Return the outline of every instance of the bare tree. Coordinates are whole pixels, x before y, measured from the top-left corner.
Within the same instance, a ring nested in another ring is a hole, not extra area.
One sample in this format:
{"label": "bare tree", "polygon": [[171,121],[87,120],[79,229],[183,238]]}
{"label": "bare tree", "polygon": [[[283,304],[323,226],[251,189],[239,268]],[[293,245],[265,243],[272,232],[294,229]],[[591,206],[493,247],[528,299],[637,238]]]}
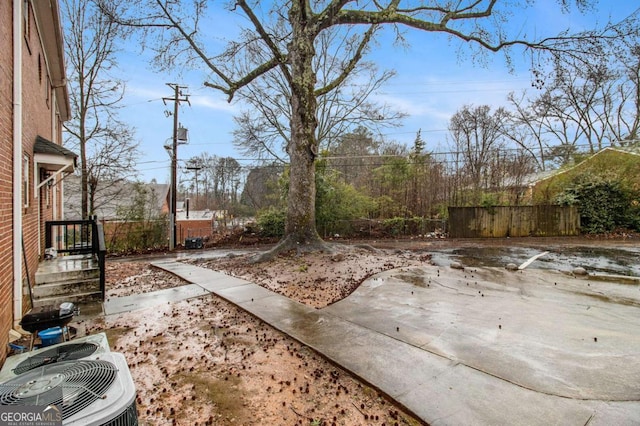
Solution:
{"label": "bare tree", "polygon": [[134,141],[132,129],[118,119],[116,113],[124,92],[124,83],[109,74],[115,66],[116,43],[122,33],[116,24],[101,13],[94,3],[81,0],[63,0],[63,12],[65,19],[65,42],[70,98],[73,114],[71,120],[65,123],[66,137],[65,144],[79,149],[81,164],[81,213],[83,218],[87,218],[95,212],[96,202],[101,192],[113,197],[118,195],[112,190],[118,187],[118,182],[131,175],[137,152],[137,145]]}
{"label": "bare tree", "polygon": [[512,107],[509,112],[509,116],[503,127],[503,135],[510,141],[524,149],[535,159],[540,170],[545,170],[549,166],[555,166],[569,163],[578,152],[580,142],[584,135],[583,130],[575,124],[579,117],[573,117],[562,92],[550,91],[548,90],[530,99],[525,93],[518,95],[512,93],[507,97]]}
{"label": "bare tree", "polygon": [[476,190],[489,188],[491,186],[492,162],[496,152],[501,148],[504,141],[502,135],[502,126],[508,115],[504,108],[499,108],[492,113],[488,104],[475,107],[465,105],[453,115],[450,121],[449,129],[454,142],[454,150],[460,153],[464,163],[464,168],[470,184]]}
{"label": "bare tree", "polygon": [[503,134],[508,140],[514,143],[531,155],[540,170],[546,170],[546,151],[548,147],[543,132],[544,122],[535,115],[529,104],[531,101],[527,99],[525,92],[518,96],[512,92],[508,96],[508,101],[514,109],[509,111],[509,117],[502,125]]}
{"label": "bare tree", "polygon": [[588,144],[591,154],[601,149],[608,144],[607,119],[608,109],[612,102],[611,95],[611,84],[615,77],[605,64],[598,64],[598,66],[562,68],[557,69],[556,76],[553,82],[536,101],[534,108],[545,122],[549,133],[560,136],[565,144],[576,144],[582,141]]}
{"label": "bare tree", "polygon": [[281,202],[281,189],[279,186],[279,179],[284,171],[284,165],[274,162],[274,163],[258,167],[251,168],[247,176],[246,181],[241,194],[241,202],[250,208],[254,211],[260,210],[272,206],[278,206]]}
{"label": "bare tree", "polygon": [[407,209],[417,216],[430,217],[434,214],[434,206],[443,199],[442,193],[444,167],[435,160],[430,152],[425,152],[426,143],[422,138],[421,131],[418,131],[409,157],[410,177],[410,190]]}
{"label": "bare tree", "polygon": [[[574,36],[565,34],[540,40],[527,39],[508,32],[507,19],[509,12],[525,6],[525,2],[492,0],[432,1],[427,2],[398,0],[363,2],[344,0],[328,0],[324,1],[294,0],[266,2],[236,0],[229,12],[241,13],[248,23],[241,41],[230,41],[225,51],[210,53],[200,37],[199,24],[208,3],[202,0],[195,1],[189,6],[181,2],[162,0],[147,0],[130,4],[128,8],[113,7],[113,0],[101,0],[104,9],[119,22],[145,29],[148,35],[158,35],[156,63],[170,69],[179,60],[189,65],[199,61],[211,71],[211,79],[204,85],[224,92],[231,101],[238,93],[271,73],[280,73],[289,93],[288,106],[290,112],[288,154],[290,162],[290,181],[284,239],[270,252],[261,258],[267,258],[284,249],[326,248],[315,227],[315,162],[318,152],[318,99],[339,88],[362,60],[378,28],[384,25],[393,25],[399,36],[403,27],[427,33],[443,34],[492,52],[520,47],[554,55],[570,55],[575,51],[586,52],[593,49],[603,38],[620,36],[619,27],[609,25],[598,31],[583,32]],[[319,80],[315,66],[319,37],[330,28],[344,33],[357,30],[352,50],[337,47],[335,57],[340,57],[341,68],[331,81]],[[558,12],[570,9],[570,0],[559,0]],[[574,0],[579,8],[591,4],[590,0]],[[624,29],[636,30],[635,25]]]}
{"label": "bare tree", "polygon": [[[203,153],[198,156],[190,158],[187,164],[198,164],[199,170],[199,181],[198,192],[200,200],[197,205],[198,207],[211,208],[222,210],[227,210],[231,207],[239,203],[240,191],[240,186],[243,180],[243,169],[237,161],[230,157],[219,157],[215,155],[211,155]],[[195,188],[195,181],[189,179],[189,182],[193,182],[193,188]]]}
{"label": "bare tree", "polygon": [[112,121],[110,125],[114,135],[91,139],[91,145],[87,150],[88,154],[86,171],[87,179],[86,193],[88,201],[88,214],[92,215],[100,205],[107,204],[118,198],[122,197],[122,183],[126,182],[135,169],[135,163],[138,155],[137,144],[134,144],[130,128]]}
{"label": "bare tree", "polygon": [[612,135],[612,140],[620,145],[633,144],[638,144],[640,137],[640,40],[634,44],[625,48],[621,48],[614,51],[619,64],[618,77],[618,82],[613,87],[612,99],[618,100],[611,105],[611,117],[607,120],[609,129]]}
{"label": "bare tree", "polygon": [[547,162],[565,164],[572,161],[574,155],[581,151],[581,146],[586,146],[591,154],[609,145],[622,145],[636,143],[640,126],[640,50],[636,45],[629,47],[621,40],[620,43],[610,43],[606,54],[593,57],[593,63],[571,61],[557,62],[551,77],[544,83],[543,92],[532,98],[527,97],[525,92],[518,96],[510,94],[508,98],[513,108],[504,135],[535,156],[541,169],[545,168]]}
{"label": "bare tree", "polygon": [[200,182],[199,189],[199,197],[198,208],[207,208],[211,209],[216,208],[214,198],[214,176],[219,157],[215,155],[211,155],[205,152],[200,154],[201,155],[189,159],[189,163],[196,163],[202,168],[199,172],[199,178]]}
{"label": "bare tree", "polygon": [[371,171],[379,153],[380,143],[369,130],[363,127],[358,127],[351,132],[345,133],[340,137],[326,150],[327,154],[327,165],[338,172],[340,177],[343,181],[352,185],[357,189],[362,190],[367,188],[371,179]]}

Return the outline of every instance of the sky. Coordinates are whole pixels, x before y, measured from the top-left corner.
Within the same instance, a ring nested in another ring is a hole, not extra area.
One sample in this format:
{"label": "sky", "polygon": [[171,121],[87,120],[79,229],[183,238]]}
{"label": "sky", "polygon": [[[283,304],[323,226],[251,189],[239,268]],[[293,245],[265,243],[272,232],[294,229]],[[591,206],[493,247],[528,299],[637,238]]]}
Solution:
{"label": "sky", "polygon": [[[366,59],[376,62],[381,69],[394,69],[398,75],[373,95],[373,100],[390,105],[397,110],[409,114],[400,127],[386,129],[381,136],[386,140],[411,145],[419,129],[428,151],[443,152],[448,150],[447,129],[450,117],[464,105],[489,105],[495,108],[507,105],[506,97],[510,93],[531,90],[531,73],[526,60],[517,52],[513,57],[514,70],[509,71],[502,53],[486,55],[481,64],[468,58],[471,50],[458,51],[459,43],[450,41],[445,37],[411,30],[405,33],[409,48],[395,46],[390,33],[383,34]],[[205,74],[197,70],[174,74],[156,72],[149,63],[150,54],[140,51],[135,40],[124,45],[119,57],[118,77],[125,80],[127,89],[120,113],[123,120],[135,129],[141,155],[138,164],[138,175],[141,180],[148,182],[154,179],[159,183],[168,183],[170,174],[170,158],[163,146],[171,141],[174,118],[166,113],[173,110],[173,102],[164,103],[162,97],[173,97],[173,90],[165,83],[177,83],[188,88],[183,91],[189,95],[190,104],[180,103],[179,122],[188,129],[188,142],[178,147],[179,166],[184,167],[185,160],[205,152],[211,155],[235,157],[243,165],[250,165],[251,161],[238,153],[233,145],[234,116],[241,111],[242,105],[227,102],[224,94],[203,86]],[[515,13],[509,25],[518,25],[518,31],[538,35],[552,35],[567,28],[589,28],[596,22],[601,24],[609,20],[620,20],[640,7],[639,0],[604,0],[599,2],[598,11],[581,15],[576,13],[560,14],[555,0],[542,0],[535,3],[535,7]],[[220,37],[231,38],[237,33],[237,22],[233,16],[215,8],[218,3],[210,2],[213,13],[209,27],[215,27],[215,42],[219,43]]]}

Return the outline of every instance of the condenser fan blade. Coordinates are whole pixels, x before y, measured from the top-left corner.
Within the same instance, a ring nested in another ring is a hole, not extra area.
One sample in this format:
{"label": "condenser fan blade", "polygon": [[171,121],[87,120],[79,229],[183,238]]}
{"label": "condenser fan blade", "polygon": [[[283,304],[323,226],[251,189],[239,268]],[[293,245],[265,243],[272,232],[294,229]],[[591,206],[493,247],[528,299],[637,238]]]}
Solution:
{"label": "condenser fan blade", "polygon": [[81,343],[79,344],[70,343],[66,344],[62,344],[29,357],[16,366],[12,371],[16,374],[21,374],[41,366],[64,361],[84,358],[94,353],[98,348],[97,344],[89,343]]}

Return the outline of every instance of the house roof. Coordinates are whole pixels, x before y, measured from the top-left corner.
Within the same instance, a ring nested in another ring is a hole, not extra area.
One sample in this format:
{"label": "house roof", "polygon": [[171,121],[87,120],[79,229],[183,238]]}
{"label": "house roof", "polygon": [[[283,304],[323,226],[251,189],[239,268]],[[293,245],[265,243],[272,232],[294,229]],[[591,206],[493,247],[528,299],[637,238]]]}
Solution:
{"label": "house roof", "polygon": [[540,176],[540,178],[530,183],[533,184],[537,184],[544,181],[557,176],[563,174],[573,171],[575,169],[580,167],[589,162],[593,159],[599,156],[604,155],[611,152],[615,152],[628,155],[636,156],[640,161],[640,154],[637,152],[629,149],[625,149],[610,147],[605,147],[599,151],[579,162],[569,167],[565,168],[557,169],[552,171],[544,172],[545,174]]}
{"label": "house roof", "polygon": [[78,155],[64,147],[60,145],[54,143],[48,140],[43,137],[38,135],[35,142],[34,147],[34,153],[50,154],[73,158],[77,158]]}
{"label": "house roof", "polygon": [[35,141],[33,150],[34,154],[34,160],[38,167],[53,172],[73,172],[76,165],[77,155],[73,152],[63,147],[48,140],[41,136],[37,136]]}
{"label": "house roof", "polygon": [[188,218],[186,210],[178,210],[176,213],[176,220],[180,221],[191,220],[213,220],[215,217],[215,211],[207,210],[193,210],[188,212]]}
{"label": "house roof", "polygon": [[540,180],[534,184],[532,195],[535,202],[554,202],[557,195],[563,193],[568,188],[584,179],[594,183],[600,180],[610,181],[614,180],[623,185],[636,188],[640,185],[640,154],[632,149],[607,147],[575,164],[559,170],[553,175]]}
{"label": "house roof", "polygon": [[56,94],[56,100],[61,119],[65,121],[69,119],[71,110],[70,106],[66,81],[66,76],[64,56],[64,47],[63,32],[60,17],[60,13],[58,1],[44,0],[31,2],[38,27],[44,35],[41,39],[48,68],[51,74],[51,83]]}
{"label": "house roof", "polygon": [[[99,187],[96,196],[96,204],[94,213],[100,220],[116,220],[121,219],[122,212],[130,209],[136,197],[136,183],[127,181],[114,182],[116,183],[103,182]],[[65,180],[64,202],[65,220],[81,219],[81,200],[80,177],[76,175],[70,175]],[[144,187],[148,190],[148,195],[153,195],[154,199],[150,199],[149,209],[155,209],[155,211],[150,212],[152,217],[159,217],[162,213],[162,208],[165,201],[169,186],[165,184],[143,183]]]}
{"label": "house roof", "polygon": [[528,174],[524,176],[519,179],[512,179],[513,183],[509,183],[514,186],[516,185],[524,187],[532,186],[541,181],[542,181],[559,173],[559,169],[555,169],[551,170],[546,170]]}

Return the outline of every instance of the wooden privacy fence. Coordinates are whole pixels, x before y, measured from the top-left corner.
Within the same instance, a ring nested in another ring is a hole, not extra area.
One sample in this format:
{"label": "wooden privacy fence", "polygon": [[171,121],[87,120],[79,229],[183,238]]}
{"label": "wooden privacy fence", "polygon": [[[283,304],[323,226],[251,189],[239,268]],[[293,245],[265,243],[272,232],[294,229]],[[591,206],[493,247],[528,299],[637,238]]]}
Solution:
{"label": "wooden privacy fence", "polygon": [[536,205],[534,206],[508,206],[486,207],[449,207],[449,236],[455,238],[519,237],[528,236],[561,236],[578,235],[580,231],[580,217],[576,206]]}

